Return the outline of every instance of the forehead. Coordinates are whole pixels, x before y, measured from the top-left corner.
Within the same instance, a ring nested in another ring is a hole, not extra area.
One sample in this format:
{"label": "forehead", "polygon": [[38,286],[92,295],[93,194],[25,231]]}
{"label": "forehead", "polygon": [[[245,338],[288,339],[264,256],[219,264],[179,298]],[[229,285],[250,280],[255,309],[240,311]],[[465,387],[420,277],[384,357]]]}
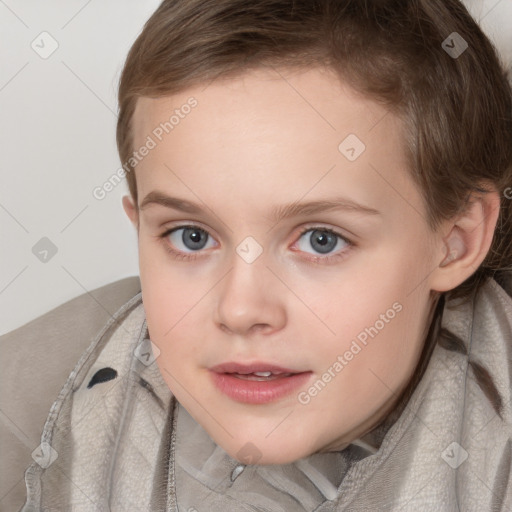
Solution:
{"label": "forehead", "polygon": [[192,97],[196,98],[201,115],[213,117],[214,127],[226,129],[229,123],[237,123],[238,127],[247,125],[252,122],[259,122],[262,129],[265,124],[277,125],[281,124],[289,129],[297,118],[308,122],[295,129],[294,132],[318,131],[340,135],[347,128],[357,131],[362,135],[374,126],[389,111],[386,107],[362,95],[340,80],[333,70],[323,67],[317,67],[306,70],[293,69],[259,68],[231,78],[218,78],[212,82],[198,85],[172,95],[158,98],[140,97],[137,102],[132,125],[136,142],[140,141],[155,129],[154,123],[168,120],[175,111],[183,108]]}
{"label": "forehead", "polygon": [[327,193],[332,187],[345,188],[364,202],[382,203],[382,189],[385,185],[415,193],[407,172],[401,121],[385,107],[351,89],[330,70],[321,67],[307,70],[258,69],[235,78],[222,79],[190,88],[174,95],[160,98],[139,98],[132,123],[135,149],[144,145],[149,136],[156,145],[136,168],[137,184],[141,196],[166,182],[171,186],[175,177],[169,173],[168,166],[179,176],[185,176],[190,189],[205,192],[223,183],[231,185],[229,189],[264,194],[277,198],[286,192],[289,199],[299,198],[310,189],[314,189],[310,195]]}

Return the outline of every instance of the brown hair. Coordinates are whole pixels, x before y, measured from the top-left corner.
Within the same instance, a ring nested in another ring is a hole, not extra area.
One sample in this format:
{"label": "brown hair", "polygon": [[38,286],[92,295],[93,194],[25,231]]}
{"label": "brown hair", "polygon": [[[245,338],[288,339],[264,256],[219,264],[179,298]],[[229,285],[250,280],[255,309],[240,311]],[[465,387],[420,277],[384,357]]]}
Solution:
{"label": "brown hair", "polygon": [[[512,270],[512,202],[505,193],[512,184],[512,93],[506,74],[492,45],[462,4],[456,0],[222,0],[164,0],[148,21],[129,52],[120,80],[117,137],[118,150],[122,162],[129,162],[134,150],[130,125],[138,98],[167,96],[220,77],[236,76],[255,67],[274,66],[301,68],[326,64],[356,90],[380,102],[402,118],[411,173],[423,194],[430,226],[434,229],[441,220],[451,218],[464,209],[472,193],[484,193],[487,185],[495,187],[502,196],[500,214],[491,248],[481,267],[464,283],[450,293],[454,296],[466,296],[477,288],[483,277]],[[443,40],[453,47],[453,32],[463,37],[469,47],[459,56],[450,55]],[[125,164],[130,193],[137,202],[136,180],[133,166]]]}

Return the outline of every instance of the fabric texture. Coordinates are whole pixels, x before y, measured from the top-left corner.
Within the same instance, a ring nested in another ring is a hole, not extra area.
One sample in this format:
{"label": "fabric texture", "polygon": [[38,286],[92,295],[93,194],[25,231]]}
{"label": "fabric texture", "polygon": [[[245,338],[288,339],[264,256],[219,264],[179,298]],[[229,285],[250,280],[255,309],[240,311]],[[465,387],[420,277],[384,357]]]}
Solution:
{"label": "fabric texture", "polygon": [[25,501],[26,493],[24,473],[29,464],[33,462],[31,455],[40,443],[41,435],[49,410],[81,355],[108,320],[124,304],[140,291],[140,281],[138,276],[132,276],[84,293],[62,304],[24,325],[0,337],[0,511],[10,512],[19,510]]}
{"label": "fabric texture", "polygon": [[500,285],[489,279],[471,302],[452,301],[445,304],[442,319],[442,330],[422,378],[396,420],[384,430],[377,448],[359,440],[340,452],[313,455],[292,464],[273,466],[242,464],[228,456],[173,397],[155,364],[140,293],[123,306],[101,331],[81,357],[51,408],[42,436],[40,454],[26,471],[27,500],[21,512],[74,510],[79,511],[260,511],[301,510],[358,512],[377,511],[433,511],[503,512],[512,510],[512,424],[511,401],[512,349],[512,300]]}

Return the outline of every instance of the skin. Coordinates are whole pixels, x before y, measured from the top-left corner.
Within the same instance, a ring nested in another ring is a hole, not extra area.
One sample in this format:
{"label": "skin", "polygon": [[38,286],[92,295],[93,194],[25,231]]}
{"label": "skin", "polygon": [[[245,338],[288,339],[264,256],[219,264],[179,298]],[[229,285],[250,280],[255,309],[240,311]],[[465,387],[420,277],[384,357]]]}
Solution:
{"label": "skin", "polygon": [[[252,449],[259,464],[284,464],[320,451],[340,450],[372,429],[387,414],[411,378],[420,356],[433,306],[439,293],[455,287],[475,271],[489,249],[500,199],[496,193],[476,198],[465,214],[444,223],[435,232],[430,229],[420,192],[410,177],[404,151],[401,121],[383,106],[353,91],[326,68],[303,70],[260,69],[158,99],[139,98],[133,121],[134,147],[140,147],[155,128],[193,95],[199,104],[136,166],[138,206],[128,196],[122,200],[127,214],[137,229],[143,300],[151,339],[161,352],[156,361],[166,383],[177,399],[229,455],[240,460],[240,453]],[[288,396],[266,404],[239,403],[224,395],[212,383],[209,367],[229,361],[248,363],[264,361],[311,374],[305,386]],[[402,309],[306,404],[298,402],[298,392],[307,390],[350,348],[352,341],[396,304]],[[290,203],[333,199],[340,197],[378,211],[374,214],[348,209],[304,213],[275,222],[268,217],[274,208]],[[155,203],[139,208],[146,195],[155,191],[199,204],[204,213],[184,212]],[[162,236],[167,230],[195,224],[209,234],[206,247],[195,252],[183,245],[181,234]],[[329,254],[320,254],[310,242],[311,231],[301,236],[304,229],[331,229],[343,237]],[[356,134],[367,148],[355,161],[349,161],[337,147],[350,134]],[[264,251],[253,263],[247,263],[235,250],[248,235],[254,238]]]}

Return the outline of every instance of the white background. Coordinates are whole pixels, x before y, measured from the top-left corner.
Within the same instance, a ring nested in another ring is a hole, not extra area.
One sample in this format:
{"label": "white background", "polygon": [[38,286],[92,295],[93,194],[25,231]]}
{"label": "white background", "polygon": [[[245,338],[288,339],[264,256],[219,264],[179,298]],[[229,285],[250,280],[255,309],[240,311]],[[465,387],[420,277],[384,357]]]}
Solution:
{"label": "white background", "polygon": [[[120,167],[115,140],[116,114],[116,90],[121,69],[128,50],[147,19],[159,4],[159,0],[45,0],[0,0],[0,162],[1,176],[0,199],[0,334],[11,330],[76,296],[113,281],[139,273],[135,232],[122,210],[121,197],[128,192],[126,183],[120,184],[101,201],[94,198],[91,191],[100,186]],[[503,53],[508,62],[512,62],[512,0],[467,0],[468,7]],[[58,49],[45,60],[30,47],[45,30],[58,42]],[[32,252],[32,248],[42,237],[48,237],[57,248],[57,253],[44,264]]]}

